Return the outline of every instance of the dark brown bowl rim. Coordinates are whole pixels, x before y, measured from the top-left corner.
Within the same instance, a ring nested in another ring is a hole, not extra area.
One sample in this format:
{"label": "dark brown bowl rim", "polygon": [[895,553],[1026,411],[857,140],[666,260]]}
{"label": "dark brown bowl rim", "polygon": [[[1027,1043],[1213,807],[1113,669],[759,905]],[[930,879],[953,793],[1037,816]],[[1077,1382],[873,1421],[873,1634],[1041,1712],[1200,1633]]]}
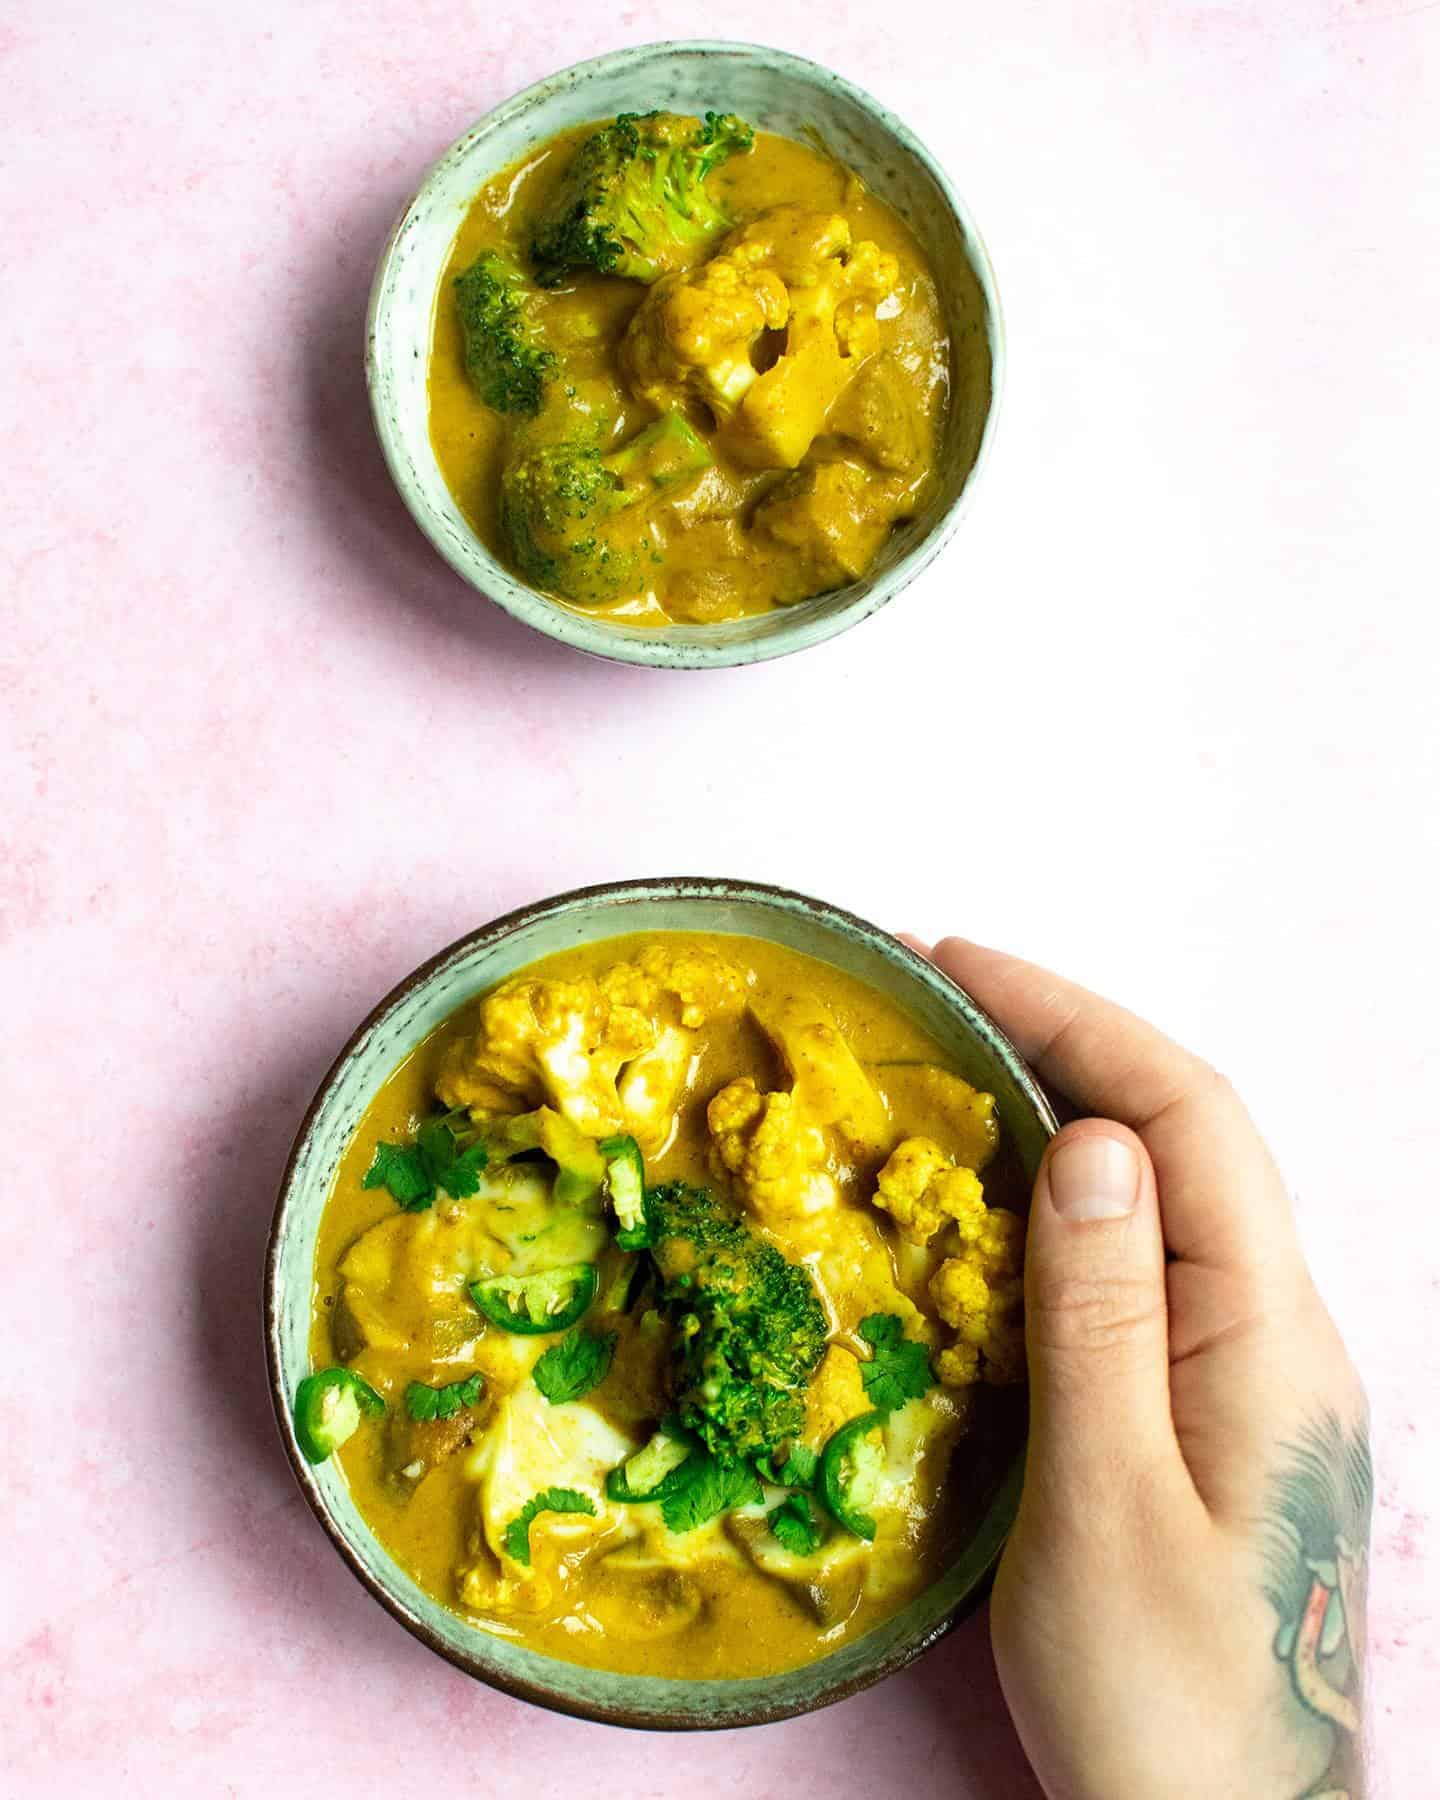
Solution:
{"label": "dark brown bowl rim", "polygon": [[776,884],[720,878],[655,876],[585,885],[517,908],[453,941],[396,984],[354,1029],[318,1085],[293,1140],[280,1185],[266,1248],[263,1305],[267,1370],[277,1428],[293,1477],[334,1548],[374,1600],[412,1635],[453,1666],[482,1684],[552,1712],[621,1728],[671,1732],[735,1729],[774,1723],[818,1711],[853,1696],[911,1665],[978,1609],[989,1595],[999,1548],[988,1570],[945,1617],[914,1639],[897,1646],[870,1667],[803,1701],[756,1706],[740,1719],[728,1717],[717,1727],[698,1717],[677,1717],[641,1706],[597,1706],[557,1696],[536,1681],[478,1666],[462,1651],[450,1646],[371,1575],[330,1515],[311,1472],[287,1428],[290,1401],[280,1379],[278,1265],[280,1230],[300,1154],[335,1080],[360,1043],[392,1009],[457,955],[497,944],[513,932],[577,902],[686,899],[777,902],[839,922],[866,937],[879,940],[923,981],[939,980],[956,995],[967,1023],[1004,1062],[1045,1129],[1052,1135],[1058,1127],[1053,1108],[1034,1075],[1005,1034],[968,993],[900,939],[845,908]]}

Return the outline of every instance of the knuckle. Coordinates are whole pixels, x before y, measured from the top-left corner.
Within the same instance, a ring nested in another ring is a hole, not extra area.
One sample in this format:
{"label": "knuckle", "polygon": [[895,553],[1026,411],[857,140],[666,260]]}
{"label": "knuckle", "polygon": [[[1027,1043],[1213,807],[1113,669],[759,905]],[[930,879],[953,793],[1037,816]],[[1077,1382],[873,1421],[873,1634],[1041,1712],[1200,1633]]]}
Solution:
{"label": "knuckle", "polygon": [[1165,1298],[1155,1281],[1116,1274],[1061,1275],[1039,1282],[1027,1310],[1032,1347],[1044,1351],[1076,1352],[1105,1351],[1140,1341],[1165,1328]]}
{"label": "knuckle", "polygon": [[1223,1071],[1207,1063],[1201,1062],[1197,1077],[1198,1085],[1206,1097],[1226,1104],[1239,1102],[1239,1094],[1232,1079]]}
{"label": "knuckle", "polygon": [[1231,1077],[1224,1071],[1208,1064],[1202,1064],[1193,1089],[1194,1095],[1201,1103],[1210,1117],[1222,1119],[1230,1123],[1247,1125],[1251,1131],[1255,1131],[1254,1122],[1243,1096]]}

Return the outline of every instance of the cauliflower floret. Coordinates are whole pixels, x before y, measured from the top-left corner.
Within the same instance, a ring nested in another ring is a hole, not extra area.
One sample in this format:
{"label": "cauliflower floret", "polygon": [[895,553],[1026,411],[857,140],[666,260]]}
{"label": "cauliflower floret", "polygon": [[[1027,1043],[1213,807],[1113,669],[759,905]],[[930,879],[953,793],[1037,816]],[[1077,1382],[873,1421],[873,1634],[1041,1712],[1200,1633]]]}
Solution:
{"label": "cauliflower floret", "polygon": [[987,1276],[1009,1277],[1017,1274],[1023,1264],[1024,1222],[1019,1215],[1001,1207],[985,1207],[982,1215],[970,1222],[960,1221],[957,1234],[969,1248],[969,1254]]}
{"label": "cauliflower floret", "polygon": [[983,1335],[990,1305],[990,1288],[982,1271],[967,1257],[945,1258],[929,1283],[930,1296],[941,1319],[959,1333],[963,1342],[978,1343]]}
{"label": "cauliflower floret", "polygon": [[958,1342],[942,1351],[932,1360],[936,1375],[941,1384],[947,1387],[961,1387],[975,1385],[981,1380],[980,1353],[977,1347]]}
{"label": "cauliflower floret", "polygon": [[694,1030],[714,1016],[739,1009],[745,997],[744,978],[738,969],[709,948],[649,945],[636,962],[615,964],[593,979],[516,979],[501,986],[482,1003],[477,1032],[452,1042],[443,1059],[435,1090],[446,1107],[465,1107],[481,1119],[551,1106],[590,1138],[625,1132],[634,1136],[648,1155],[667,1138],[692,1063]]}
{"label": "cauliflower floret", "polygon": [[971,1242],[979,1234],[987,1211],[979,1178],[972,1170],[954,1166],[937,1143],[925,1137],[904,1139],[892,1153],[879,1174],[874,1200],[877,1207],[891,1214],[903,1236],[915,1245],[926,1245],[950,1220],[956,1223],[962,1242]]}
{"label": "cauliflower floret", "polygon": [[826,1147],[822,1131],[808,1121],[789,1092],[760,1093],[751,1077],[741,1077],[721,1089],[709,1103],[707,1118],[717,1170],[731,1177],[739,1199],[765,1223],[777,1226],[833,1208],[839,1196],[834,1179],[825,1171]]}
{"label": "cauliflower floret", "polygon": [[826,424],[830,412],[866,358],[879,347],[876,307],[893,293],[899,270],[894,258],[864,242],[847,255],[842,249],[811,270],[805,284],[793,286],[785,349],[777,362],[751,386],[736,416],[730,446],[741,459],[759,468],[797,468]]}
{"label": "cauliflower floret", "polygon": [[[824,427],[829,411],[879,342],[877,309],[895,296],[899,278],[898,260],[869,242],[854,243],[844,217],[786,203],[768,210],[730,235],[718,255],[697,271],[666,277],[654,285],[636,313],[621,347],[621,364],[635,393],[663,410],[682,409],[691,398],[703,401],[717,417],[727,446],[735,456],[757,468],[796,468]],[[755,352],[768,331],[786,335],[778,357],[761,371]]]}
{"label": "cauliflower floret", "polygon": [[678,1010],[673,1022],[691,1030],[704,1026],[711,1017],[737,1011],[745,999],[745,979],[740,969],[706,946],[687,946],[677,949],[654,943],[643,951],[637,962],[617,964],[600,976],[600,989],[612,1004],[634,1007],[654,1018],[660,1018],[668,1001]]}
{"label": "cauliflower floret", "polygon": [[982,1217],[974,1221],[961,1255],[944,1260],[930,1281],[929,1292],[940,1318],[957,1332],[957,1341],[938,1356],[935,1369],[941,1381],[950,1386],[966,1386],[982,1379],[998,1386],[1024,1379],[1022,1307],[1023,1220],[1001,1208],[982,1208]]}
{"label": "cauliflower floret", "polygon": [[789,318],[789,297],[781,277],[744,254],[721,253],[695,271],[666,275],[656,282],[635,315],[620,348],[621,365],[633,393],[664,411],[679,409],[692,397],[702,400],[720,418],[729,418],[757,377],[751,349],[766,330],[782,330]]}
{"label": "cauliflower floret", "polygon": [[622,1130],[623,1124],[615,1083],[621,1065],[654,1043],[655,1031],[635,1009],[611,1009],[592,980],[567,981],[539,979],[507,982],[482,1003],[478,1033],[451,1043],[437,1079],[437,1094],[448,1107],[465,1106],[483,1113],[490,1090],[497,1088],[515,1097],[524,1109],[549,1103],[588,1136],[599,1137]]}
{"label": "cauliflower floret", "polygon": [[669,1133],[679,1100],[688,1081],[695,1052],[694,1033],[712,1019],[738,1011],[745,998],[745,978],[739,969],[707,946],[687,947],[676,950],[658,944],[647,947],[636,963],[618,964],[600,977],[600,988],[617,1011],[624,1006],[657,1025],[652,1044],[626,1066],[618,1084],[618,1097],[630,1129],[648,1155],[659,1151]]}
{"label": "cauliflower floret", "polygon": [[654,1045],[627,1064],[617,1084],[618,1098],[630,1131],[647,1155],[657,1154],[668,1139],[680,1098],[689,1078],[694,1054],[693,1033],[678,1027],[663,1027]]}
{"label": "cauliflower floret", "polygon": [[713,1097],[707,1114],[716,1172],[731,1175],[738,1198],[777,1231],[834,1208],[839,1197],[838,1180],[829,1163],[878,1163],[890,1134],[888,1112],[828,1011],[809,997],[795,994],[751,1006],[754,1017],[781,1056],[792,1084],[789,1090],[763,1094],[749,1076],[732,1082]]}

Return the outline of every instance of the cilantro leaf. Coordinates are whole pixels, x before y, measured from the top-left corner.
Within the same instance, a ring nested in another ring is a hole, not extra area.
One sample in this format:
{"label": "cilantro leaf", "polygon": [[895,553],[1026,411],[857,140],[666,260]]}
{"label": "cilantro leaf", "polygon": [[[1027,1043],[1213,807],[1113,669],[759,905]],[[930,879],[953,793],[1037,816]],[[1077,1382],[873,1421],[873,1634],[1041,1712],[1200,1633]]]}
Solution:
{"label": "cilantro leaf", "polygon": [[371,1166],[362,1180],[362,1188],[386,1187],[403,1210],[420,1210],[432,1204],[434,1193],[433,1185],[417,1146],[377,1142]]}
{"label": "cilantro leaf", "polygon": [[542,1513],[595,1515],[595,1503],[586,1495],[575,1490],[552,1486],[534,1495],[505,1529],[503,1536],[504,1549],[513,1560],[527,1568],[531,1562],[529,1535],[531,1522]]}
{"label": "cilantro leaf", "polygon": [[461,1152],[449,1119],[435,1119],[422,1124],[413,1144],[377,1143],[372,1163],[361,1183],[366,1190],[384,1186],[404,1211],[419,1211],[431,1207],[438,1189],[458,1199],[475,1195],[488,1154],[480,1142]]}
{"label": "cilantro leaf", "polygon": [[904,1338],[901,1318],[888,1314],[872,1314],[860,1322],[859,1333],[872,1347],[872,1358],[861,1365],[861,1380],[872,1409],[886,1413],[893,1412],[908,1401],[922,1396],[934,1382],[928,1351],[923,1344]]}
{"label": "cilantro leaf", "polygon": [[450,1419],[462,1408],[475,1405],[484,1389],[484,1376],[478,1372],[463,1380],[438,1387],[418,1382],[408,1383],[404,1395],[405,1405],[410,1417],[419,1422]]}
{"label": "cilantro leaf", "polygon": [[755,1459],[755,1467],[762,1479],[770,1485],[795,1489],[809,1489],[813,1486],[819,1459],[817,1453],[797,1439],[791,1444],[785,1461],[777,1471],[772,1457],[764,1456]]}
{"label": "cilantro leaf", "polygon": [[818,1454],[806,1444],[796,1441],[790,1448],[786,1462],[780,1473],[782,1484],[792,1488],[808,1488],[813,1485],[819,1461]]}
{"label": "cilantro leaf", "polygon": [[737,1506],[756,1503],[763,1498],[763,1490],[753,1470],[745,1463],[725,1464],[708,1452],[697,1449],[676,1472],[675,1485],[661,1502],[662,1516],[668,1529],[677,1533],[689,1532],[719,1514]]}
{"label": "cilantro leaf", "polygon": [[471,1197],[478,1189],[480,1175],[489,1157],[483,1144],[478,1143],[459,1153],[454,1130],[447,1119],[430,1120],[421,1127],[417,1136],[417,1146],[433,1185],[455,1198]]}
{"label": "cilantro leaf", "polygon": [[544,1397],[553,1404],[576,1400],[600,1384],[608,1373],[616,1345],[616,1333],[598,1334],[576,1328],[544,1352],[533,1367],[534,1382]]}
{"label": "cilantro leaf", "polygon": [[811,1556],[821,1544],[821,1530],[810,1500],[804,1493],[791,1493],[767,1515],[771,1531],[782,1546],[796,1556]]}

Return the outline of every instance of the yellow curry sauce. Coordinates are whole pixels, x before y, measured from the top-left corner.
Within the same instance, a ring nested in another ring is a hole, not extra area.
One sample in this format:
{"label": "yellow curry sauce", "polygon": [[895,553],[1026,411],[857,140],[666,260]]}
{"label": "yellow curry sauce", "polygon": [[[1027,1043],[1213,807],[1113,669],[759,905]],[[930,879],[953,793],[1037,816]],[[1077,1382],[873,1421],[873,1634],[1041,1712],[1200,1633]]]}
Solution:
{"label": "yellow curry sauce", "polygon": [[[564,1210],[551,1262],[599,1258],[599,1295],[582,1325],[617,1338],[609,1374],[584,1398],[554,1406],[535,1391],[534,1362],[556,1336],[514,1337],[490,1324],[467,1299],[465,1282],[510,1259],[489,1231],[507,1232],[522,1258],[545,1231],[497,1222],[484,1194],[406,1214],[384,1189],[361,1186],[379,1141],[405,1141],[444,1097],[488,1091],[496,1070],[519,1085],[512,1045],[476,1061],[474,1045],[486,1045],[484,999],[463,1007],[392,1073],[369,1107],[342,1162],[321,1224],[315,1260],[314,1367],[347,1362],[387,1399],[387,1419],[364,1425],[337,1453],[360,1510],[386,1549],[429,1592],[482,1627],[560,1659],[627,1672],[695,1678],[756,1676],[802,1664],[866,1631],[932,1582],[980,1519],[1021,1439],[1024,1386],[938,1383],[891,1415],[873,1545],[827,1523],[828,1541],[808,1565],[780,1552],[765,1522],[780,1493],[683,1534],[667,1531],[655,1505],[619,1506],[605,1500],[603,1472],[643,1445],[666,1410],[669,1345],[644,1294],[630,1312],[607,1312],[604,1299],[622,1262],[600,1209]],[[811,1272],[827,1315],[829,1345],[805,1396],[805,1438],[816,1446],[871,1403],[861,1388],[859,1321],[892,1312],[936,1360],[953,1340],[928,1290],[959,1229],[948,1217],[930,1245],[916,1244],[915,1214],[892,1181],[894,1216],[875,1205],[877,1169],[901,1139],[955,1165],[944,1179],[978,1188],[966,1165],[984,1166],[984,1219],[1017,1223],[998,1208],[1022,1202],[1017,1165],[995,1131],[990,1102],[947,1071],[936,1045],[891,1003],[840,971],[774,945],[742,937],[663,934],[591,944],[538,963],[511,982],[614,983],[615,966],[658,971],[698,957],[735,972],[737,995],[689,1032],[676,999],[662,1028],[681,1042],[680,1075],[649,1138],[648,1183],[684,1180],[731,1196],[757,1232]],[[735,1137],[720,1139],[718,1093],[747,1095],[739,1077],[777,1100],[772,1123],[835,1116],[814,1141],[805,1181],[820,1184],[814,1211],[785,1210],[802,1189],[763,1184],[780,1164],[742,1161]],[[531,1528],[532,1567],[502,1567],[500,1530],[521,1499],[552,1481],[590,1493],[595,1518],[540,1517]],[[478,1370],[487,1380],[482,1400],[447,1424],[409,1422],[403,1400],[407,1382],[451,1383]],[[862,1084],[878,1125],[859,1128],[834,1096],[845,1081]]]}
{"label": "yellow curry sauce", "polygon": [[[760,131],[750,152],[731,157],[706,182],[739,227],[782,206],[798,221],[841,216],[856,246],[873,244],[897,266],[893,290],[875,312],[872,353],[855,357],[856,373],[800,464],[752,467],[702,405],[687,405],[688,419],[715,458],[702,477],[648,511],[642,575],[634,591],[583,609],[640,626],[718,622],[794,602],[862,575],[895,525],[920,513],[935,489],[937,456],[952,382],[952,351],[931,268],[906,223],[844,166],[816,148]],[[514,563],[500,516],[499,484],[515,425],[483,403],[467,379],[454,280],[484,250],[499,250],[522,264],[531,224],[544,210],[577,147],[596,127],[585,126],[558,137],[487,183],[468,209],[436,297],[429,382],[431,438],[440,468],[460,508],[486,546],[503,561]],[[649,290],[635,280],[581,273],[559,290],[534,296],[546,339],[555,347],[574,395],[528,436],[552,437],[581,420],[597,424],[608,449],[623,443],[670,404],[627,365],[621,341]],[[786,349],[782,329],[755,346],[756,367],[766,367]],[[793,470],[772,528],[757,512],[786,477]]]}

